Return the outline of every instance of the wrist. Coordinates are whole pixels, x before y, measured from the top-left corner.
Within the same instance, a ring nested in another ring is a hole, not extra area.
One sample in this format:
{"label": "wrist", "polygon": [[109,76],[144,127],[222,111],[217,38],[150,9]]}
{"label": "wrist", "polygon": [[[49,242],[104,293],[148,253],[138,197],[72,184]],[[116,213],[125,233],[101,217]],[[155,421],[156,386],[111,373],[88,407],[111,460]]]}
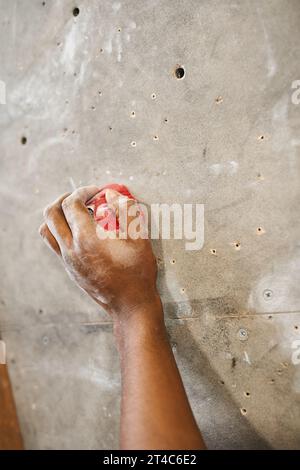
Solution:
{"label": "wrist", "polygon": [[110,311],[114,322],[130,323],[145,321],[153,319],[163,319],[163,310],[161,300],[158,292],[155,290],[147,293],[144,292],[140,295],[129,295],[122,301],[119,297],[117,304],[111,306]]}
{"label": "wrist", "polygon": [[164,336],[166,333],[163,310],[160,297],[157,293],[155,296],[145,302],[134,305],[124,307],[123,310],[118,310],[118,313],[113,313],[114,327],[114,332],[119,346],[124,343],[123,339],[142,336],[152,334]]}

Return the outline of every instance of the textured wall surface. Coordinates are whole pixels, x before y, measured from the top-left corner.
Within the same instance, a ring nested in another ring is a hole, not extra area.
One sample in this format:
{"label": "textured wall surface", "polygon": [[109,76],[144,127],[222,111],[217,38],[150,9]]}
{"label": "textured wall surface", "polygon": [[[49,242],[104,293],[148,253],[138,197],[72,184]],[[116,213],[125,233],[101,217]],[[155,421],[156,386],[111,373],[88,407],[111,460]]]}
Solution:
{"label": "textured wall surface", "polygon": [[[55,0],[0,0],[0,78],[6,85],[6,104],[0,104],[1,278],[0,328],[7,345],[8,362],[26,448],[117,448],[118,442],[120,375],[110,319],[72,283],[58,261],[41,242],[38,233],[43,207],[58,195],[80,185],[122,182],[146,202],[204,203],[205,207],[205,242],[202,251],[185,251],[184,241],[170,240],[154,247],[160,259],[160,285],[171,342],[197,419],[210,448],[300,448],[300,366],[292,362],[294,340],[300,340],[300,246],[299,242],[300,162],[300,105],[291,104],[291,83],[299,78],[300,49],[299,44],[300,8],[299,0],[149,0],[145,1]],[[185,77],[179,81],[173,74],[177,63],[185,68]],[[80,9],[78,16],[73,15],[74,6]]]}

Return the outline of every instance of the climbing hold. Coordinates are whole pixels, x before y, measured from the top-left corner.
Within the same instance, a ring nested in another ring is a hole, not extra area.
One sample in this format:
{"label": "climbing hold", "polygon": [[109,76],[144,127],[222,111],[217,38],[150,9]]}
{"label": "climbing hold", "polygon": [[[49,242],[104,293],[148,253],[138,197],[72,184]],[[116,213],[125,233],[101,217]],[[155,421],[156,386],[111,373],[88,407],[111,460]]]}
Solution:
{"label": "climbing hold", "polygon": [[111,189],[117,192],[130,199],[135,200],[133,196],[125,185],[113,184],[108,184],[101,189],[93,198],[86,203],[86,206],[90,213],[93,214],[94,220],[105,230],[119,230],[119,222],[114,213],[108,206],[106,198],[106,190]]}

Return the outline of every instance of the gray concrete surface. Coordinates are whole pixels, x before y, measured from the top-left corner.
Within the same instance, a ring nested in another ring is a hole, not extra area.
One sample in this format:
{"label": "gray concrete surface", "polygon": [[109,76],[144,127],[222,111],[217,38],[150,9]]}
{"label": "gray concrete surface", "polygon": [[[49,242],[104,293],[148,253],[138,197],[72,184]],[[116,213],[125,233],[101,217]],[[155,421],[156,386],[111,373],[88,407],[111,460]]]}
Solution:
{"label": "gray concrete surface", "polygon": [[[123,182],[147,202],[205,203],[205,243],[202,251],[186,252],[183,241],[164,241],[156,253],[162,258],[159,283],[165,307],[166,320],[176,357],[198,422],[210,448],[300,448],[300,365],[292,364],[293,342],[300,339],[299,148],[300,107],[291,103],[291,83],[299,77],[300,50],[299,45],[300,5],[297,0],[188,0],[109,1],[33,0],[1,0],[0,78],[6,85],[6,105],[0,105],[1,267],[1,331],[7,345],[9,367],[26,447],[35,449],[72,448],[117,448],[118,442],[120,383],[119,366],[109,318],[73,285],[59,263],[40,240],[37,232],[44,206],[61,193],[81,184]],[[185,67],[185,77],[178,81],[173,73],[176,63]],[[77,18],[72,13],[74,7],[81,9]],[[239,337],[240,328],[246,330],[246,337]]]}

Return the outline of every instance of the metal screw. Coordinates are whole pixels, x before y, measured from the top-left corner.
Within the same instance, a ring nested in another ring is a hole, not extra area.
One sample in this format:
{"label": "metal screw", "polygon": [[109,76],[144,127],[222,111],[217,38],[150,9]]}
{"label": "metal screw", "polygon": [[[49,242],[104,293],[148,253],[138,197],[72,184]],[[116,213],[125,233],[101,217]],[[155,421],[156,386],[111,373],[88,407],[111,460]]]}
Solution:
{"label": "metal screw", "polygon": [[272,300],[271,299],[273,296],[273,291],[269,289],[265,289],[263,292],[263,296],[266,301]]}
{"label": "metal screw", "polygon": [[238,338],[242,341],[246,341],[248,338],[248,333],[246,329],[242,328],[240,328],[238,332]]}

